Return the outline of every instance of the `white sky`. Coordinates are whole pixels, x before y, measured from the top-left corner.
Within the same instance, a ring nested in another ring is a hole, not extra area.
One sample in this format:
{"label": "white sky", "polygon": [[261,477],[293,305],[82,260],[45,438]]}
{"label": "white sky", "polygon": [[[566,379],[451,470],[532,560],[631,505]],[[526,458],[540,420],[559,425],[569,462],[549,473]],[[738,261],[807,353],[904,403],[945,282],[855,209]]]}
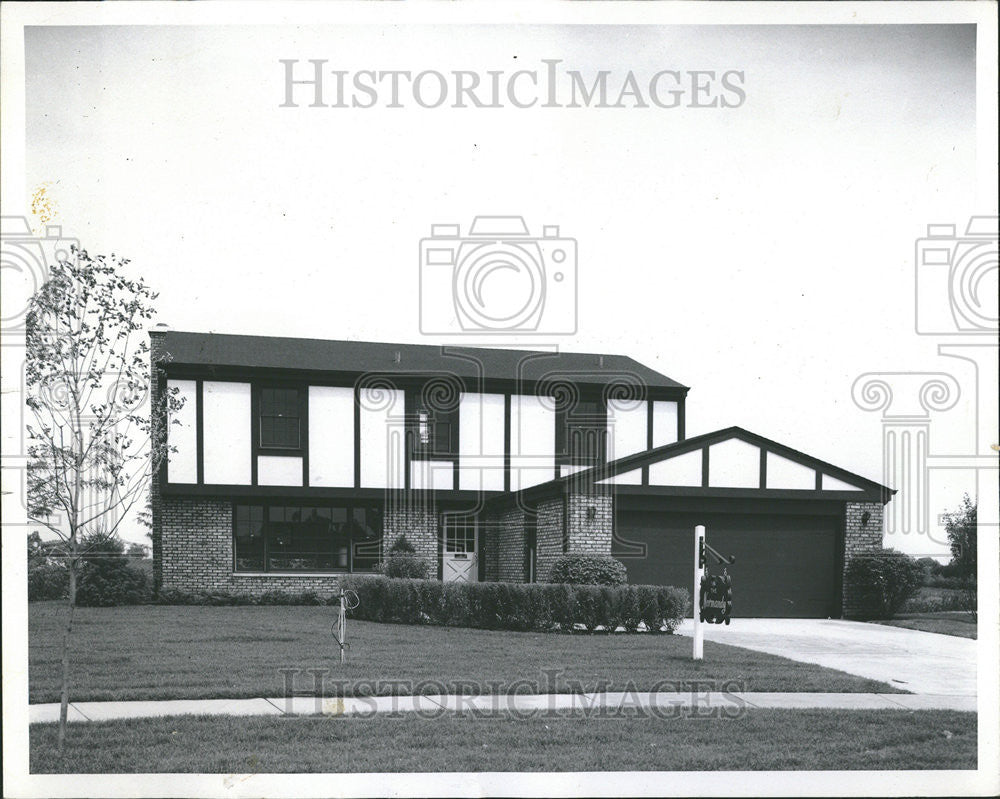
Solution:
{"label": "white sky", "polygon": [[[914,243],[930,221],[964,223],[969,214],[989,212],[977,200],[974,27],[928,26],[733,27],[581,26],[36,27],[26,29],[26,195],[46,183],[60,223],[92,252],[119,252],[160,291],[160,318],[176,329],[428,343],[418,330],[418,242],[436,222],[469,223],[475,214],[522,214],[534,232],[551,223],[579,242],[579,333],[557,341],[564,350],[625,353],[689,386],[687,435],[739,425],[871,478],[882,479],[881,418],[852,404],[851,385],[868,371],[947,370],[968,383],[973,373],[936,356],[936,341],[913,334]],[[661,69],[744,70],[747,101],[737,109],[341,109],[284,107],[282,58],[329,58],[329,69],[541,70],[543,58],[561,58],[562,68],[651,74]],[[970,447],[971,391],[953,410],[935,415],[931,446],[956,454]],[[968,480],[938,487],[933,513],[956,506]],[[896,545],[919,554],[942,551],[939,543],[909,540]]]}

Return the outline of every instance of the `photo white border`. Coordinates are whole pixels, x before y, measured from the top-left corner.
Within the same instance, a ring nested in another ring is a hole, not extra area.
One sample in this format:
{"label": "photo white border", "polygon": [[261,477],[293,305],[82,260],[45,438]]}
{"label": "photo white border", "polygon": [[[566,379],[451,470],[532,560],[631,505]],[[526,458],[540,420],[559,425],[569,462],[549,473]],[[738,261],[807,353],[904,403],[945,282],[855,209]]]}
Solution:
{"label": "photo white border", "polygon": [[[22,526],[9,536],[4,529],[3,588],[3,663],[4,787],[6,796],[233,796],[343,796],[582,795],[749,795],[808,796],[996,794],[1000,744],[1000,702],[998,698],[998,628],[998,541],[992,538],[981,542],[979,670],[979,771],[821,772],[821,779],[806,776],[812,772],[645,772],[416,774],[332,775],[81,775],[67,776],[28,775],[26,568]],[[260,25],[345,23],[394,24],[642,24],[701,25],[977,23],[977,206],[995,215],[997,190],[997,5],[991,2],[841,3],[718,3],[714,2],[557,4],[553,3],[385,4],[291,2],[119,3],[4,3],[0,7],[0,140],[3,144],[0,190],[4,215],[27,215],[24,164],[24,25]],[[5,396],[4,402],[21,400]]]}

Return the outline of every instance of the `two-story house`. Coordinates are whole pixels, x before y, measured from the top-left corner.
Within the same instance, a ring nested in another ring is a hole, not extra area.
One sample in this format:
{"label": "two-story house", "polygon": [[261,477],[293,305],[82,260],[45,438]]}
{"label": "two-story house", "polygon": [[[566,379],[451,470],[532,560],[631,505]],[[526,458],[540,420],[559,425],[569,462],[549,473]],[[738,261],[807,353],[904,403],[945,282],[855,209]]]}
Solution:
{"label": "two-story house", "polygon": [[151,332],[155,403],[170,389],[186,400],[168,428],[172,452],[151,483],[155,577],[164,588],[258,594],[269,590],[334,592],[339,574],[370,572],[396,540],[404,536],[441,580],[545,581],[555,559],[573,551],[612,555],[625,562],[631,582],[689,586],[694,525],[705,524],[713,547],[736,556],[737,616],[839,616],[845,608],[841,578],[848,558],[882,545],[882,508],[893,492],[876,483],[737,427],[689,438],[684,434],[687,387],[625,356],[173,332],[161,326]]}

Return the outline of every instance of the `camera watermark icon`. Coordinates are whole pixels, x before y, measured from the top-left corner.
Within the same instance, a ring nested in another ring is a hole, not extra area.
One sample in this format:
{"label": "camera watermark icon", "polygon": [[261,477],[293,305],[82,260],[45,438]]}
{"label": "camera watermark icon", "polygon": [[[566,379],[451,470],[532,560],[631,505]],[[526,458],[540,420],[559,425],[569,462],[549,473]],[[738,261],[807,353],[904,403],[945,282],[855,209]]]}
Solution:
{"label": "camera watermark icon", "polygon": [[[883,483],[900,491],[887,508],[884,532],[888,535],[917,535],[939,544],[947,543],[940,531],[945,516],[932,516],[931,501],[934,483],[958,476],[975,484],[968,486],[968,493],[983,498],[995,494],[1000,438],[997,427],[998,411],[998,277],[1000,260],[997,217],[973,216],[960,236],[954,224],[928,224],[927,235],[915,241],[915,328],[918,336],[942,336],[937,355],[966,361],[965,375],[948,372],[870,372],[859,375],[852,388],[852,399],[861,410],[882,412],[883,452]],[[943,453],[932,448],[932,413],[952,410],[961,399],[966,401],[967,440],[961,450]],[[997,520],[980,514],[980,526],[997,524]],[[971,380],[967,364],[973,365]]]}
{"label": "camera watermark icon", "polygon": [[26,387],[24,374],[26,319],[31,299],[49,278],[51,264],[74,258],[72,248],[79,245],[78,239],[64,236],[60,225],[47,225],[43,235],[34,235],[29,222],[25,216],[2,216],[0,220],[0,268],[2,320],[0,324],[0,344],[4,349],[2,374],[0,378],[4,400],[2,407],[2,453],[3,523],[5,528],[31,526],[27,519],[27,475],[28,457]]}
{"label": "camera watermark icon", "polygon": [[575,239],[562,237],[558,226],[543,226],[542,236],[532,236],[522,216],[477,216],[464,237],[459,224],[436,224],[431,226],[431,236],[420,241],[419,303],[420,331],[426,335],[503,334],[536,335],[569,335],[577,331],[577,243]]}
{"label": "camera watermark icon", "polygon": [[1000,271],[1000,258],[998,254],[997,217],[975,216],[970,218],[963,235],[958,234],[956,224],[930,224],[927,228],[927,235],[916,242],[915,288],[916,294],[916,330],[918,334],[937,336],[945,335],[996,334],[1000,315],[998,311],[998,275]]}
{"label": "camera watermark icon", "polygon": [[2,216],[0,220],[0,275],[3,287],[1,308],[2,312],[2,343],[7,346],[24,346],[23,339],[25,320],[30,299],[42,286],[48,278],[50,263],[71,259],[72,245],[79,247],[79,240],[64,237],[60,225],[47,225],[44,236],[34,236],[26,216]]}

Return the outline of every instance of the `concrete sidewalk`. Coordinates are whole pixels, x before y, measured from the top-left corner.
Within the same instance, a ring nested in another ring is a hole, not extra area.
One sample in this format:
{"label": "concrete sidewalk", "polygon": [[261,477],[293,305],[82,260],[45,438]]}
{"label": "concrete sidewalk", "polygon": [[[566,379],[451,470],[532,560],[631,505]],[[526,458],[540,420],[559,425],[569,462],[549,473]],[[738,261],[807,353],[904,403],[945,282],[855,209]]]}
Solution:
{"label": "concrete sidewalk", "polygon": [[[450,712],[464,712],[478,714],[514,713],[531,717],[548,713],[564,715],[606,712],[636,713],[638,708],[659,716],[688,717],[735,714],[745,708],[918,710],[925,709],[976,711],[976,697],[956,695],[845,693],[721,693],[717,692],[633,693],[605,693],[528,695],[452,696],[435,695],[333,698],[294,697],[290,698],[97,702],[70,703],[68,718],[71,722],[192,715],[268,716],[314,715],[370,717],[375,715],[415,713],[434,718]],[[29,723],[56,722],[59,716],[59,703],[29,705]]]}

